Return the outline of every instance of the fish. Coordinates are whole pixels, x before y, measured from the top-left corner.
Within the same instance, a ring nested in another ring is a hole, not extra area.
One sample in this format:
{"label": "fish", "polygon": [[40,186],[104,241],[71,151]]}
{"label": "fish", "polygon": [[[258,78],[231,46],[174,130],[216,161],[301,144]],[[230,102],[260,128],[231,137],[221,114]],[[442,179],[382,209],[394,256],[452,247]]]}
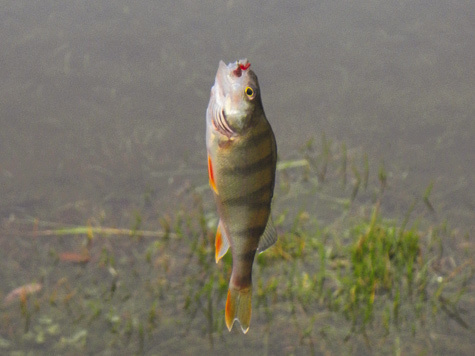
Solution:
{"label": "fish", "polygon": [[276,138],[264,112],[258,80],[247,59],[242,59],[227,65],[220,60],[214,83],[211,89],[210,99],[206,113],[206,140],[209,182],[215,201],[219,218],[215,241],[215,255],[216,263],[231,249],[233,263],[225,309],[225,321],[230,332],[235,321],[239,322],[243,333],[247,333],[250,325],[252,301],[252,267],[256,252],[262,252],[277,242],[277,233],[271,215],[271,204],[274,190],[277,155]]}

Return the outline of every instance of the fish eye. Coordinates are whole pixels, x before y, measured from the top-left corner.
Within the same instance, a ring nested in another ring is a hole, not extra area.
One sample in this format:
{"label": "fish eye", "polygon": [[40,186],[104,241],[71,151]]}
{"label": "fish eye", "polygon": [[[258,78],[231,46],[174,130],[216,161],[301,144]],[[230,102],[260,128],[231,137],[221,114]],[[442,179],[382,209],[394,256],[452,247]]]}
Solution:
{"label": "fish eye", "polygon": [[248,97],[252,99],[254,95],[254,90],[250,87],[249,86],[245,88],[245,93]]}

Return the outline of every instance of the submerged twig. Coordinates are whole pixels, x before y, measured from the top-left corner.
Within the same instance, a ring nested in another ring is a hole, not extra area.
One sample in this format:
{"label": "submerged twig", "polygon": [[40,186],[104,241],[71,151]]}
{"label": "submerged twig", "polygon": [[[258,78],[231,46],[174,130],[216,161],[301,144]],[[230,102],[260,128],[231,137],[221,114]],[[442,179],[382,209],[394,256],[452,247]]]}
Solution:
{"label": "submerged twig", "polygon": [[57,236],[76,235],[85,234],[122,235],[130,236],[147,237],[156,237],[160,238],[169,237],[176,238],[176,234],[160,231],[153,231],[139,230],[118,228],[102,227],[77,226],[75,227],[43,230],[33,231],[27,234],[30,236]]}
{"label": "submerged twig", "polygon": [[30,283],[16,288],[9,293],[4,299],[4,305],[8,305],[15,300],[19,299],[22,300],[26,299],[28,295],[30,295],[40,291],[42,289],[42,285],[38,283]]}
{"label": "submerged twig", "polygon": [[297,160],[293,160],[279,161],[277,164],[277,168],[276,166],[277,171],[284,170],[291,168],[302,167],[308,167],[309,163],[307,159],[299,159]]}

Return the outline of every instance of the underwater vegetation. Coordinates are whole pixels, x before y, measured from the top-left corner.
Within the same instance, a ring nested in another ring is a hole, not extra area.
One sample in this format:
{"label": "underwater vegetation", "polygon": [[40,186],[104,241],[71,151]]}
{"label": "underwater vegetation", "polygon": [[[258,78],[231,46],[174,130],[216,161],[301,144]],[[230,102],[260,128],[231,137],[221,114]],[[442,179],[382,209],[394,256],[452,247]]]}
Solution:
{"label": "underwater vegetation", "polygon": [[[128,228],[110,226],[106,211],[102,210],[87,220],[83,226],[48,222],[33,218],[12,216],[2,221],[2,260],[1,264],[0,353],[26,354],[25,350],[37,353],[104,353],[158,354],[163,351],[193,353],[204,351],[220,353],[226,350],[253,350],[261,354],[302,352],[313,354],[367,353],[422,354],[469,353],[473,346],[468,335],[473,335],[473,278],[474,274],[473,247],[467,234],[444,221],[433,222],[428,218],[437,207],[431,203],[432,184],[408,206],[402,220],[390,215],[392,205],[400,193],[392,191],[392,176],[382,164],[374,171],[366,155],[330,141],[323,135],[318,148],[314,141],[307,142],[295,156],[278,162],[274,218],[279,237],[277,244],[255,258],[252,329],[245,337],[236,330],[228,334],[224,320],[224,309],[231,270],[231,255],[227,254],[219,265],[215,263],[214,241],[217,218],[203,167],[203,181],[187,186],[175,207],[161,208],[149,204],[150,194],[144,194],[142,207],[131,213]],[[447,330],[458,329],[458,337],[453,337]]]}

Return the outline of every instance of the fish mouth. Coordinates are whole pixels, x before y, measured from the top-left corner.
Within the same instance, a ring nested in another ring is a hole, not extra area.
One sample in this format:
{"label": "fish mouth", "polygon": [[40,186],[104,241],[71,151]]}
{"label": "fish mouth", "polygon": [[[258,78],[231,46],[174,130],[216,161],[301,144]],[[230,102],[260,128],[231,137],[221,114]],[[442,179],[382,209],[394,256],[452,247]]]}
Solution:
{"label": "fish mouth", "polygon": [[235,63],[236,67],[234,70],[232,70],[233,75],[238,78],[242,76],[243,71],[247,70],[250,66],[251,65],[248,61],[247,59],[242,59],[240,60],[239,60]]}
{"label": "fish mouth", "polygon": [[220,109],[219,107],[215,109],[215,110],[212,121],[215,128],[218,131],[222,134],[228,137],[235,135],[235,133],[231,128],[226,118],[226,113],[225,115],[224,109]]}
{"label": "fish mouth", "polygon": [[229,138],[236,135],[236,133],[230,125],[225,112],[224,108],[226,100],[235,101],[232,96],[235,91],[234,86],[239,86],[244,79],[244,74],[250,66],[250,64],[247,59],[242,59],[227,65],[222,61],[220,62],[216,78],[215,87],[214,89],[215,101],[214,107],[212,111],[212,123],[215,129],[223,135],[227,136]]}
{"label": "fish mouth", "polygon": [[229,63],[227,66],[223,61],[220,61],[218,70],[216,80],[219,84],[221,88],[233,85],[236,81],[240,81],[244,73],[248,70],[251,65],[247,59],[241,59],[233,63]]}

